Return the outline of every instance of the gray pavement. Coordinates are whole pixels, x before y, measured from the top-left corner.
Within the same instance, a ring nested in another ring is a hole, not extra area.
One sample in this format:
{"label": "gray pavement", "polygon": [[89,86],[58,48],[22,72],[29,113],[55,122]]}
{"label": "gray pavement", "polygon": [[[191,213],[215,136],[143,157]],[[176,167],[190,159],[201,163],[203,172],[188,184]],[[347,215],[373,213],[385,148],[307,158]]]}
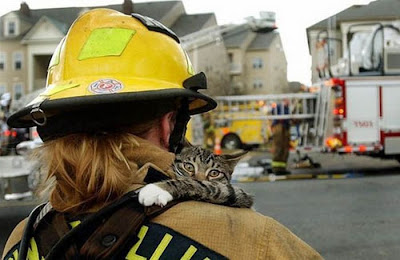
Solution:
{"label": "gray pavement", "polygon": [[[391,159],[384,159],[365,155],[349,154],[323,153],[312,152],[314,153],[307,153],[312,160],[321,164],[320,170],[316,169],[313,171],[329,172],[333,172],[354,171],[377,170],[393,168],[399,168],[400,164],[397,160]],[[296,154],[292,153],[289,159],[289,168],[293,173],[297,173],[304,172],[310,169],[306,169],[296,168],[295,160],[298,156]]]}
{"label": "gray pavement", "polygon": [[255,195],[255,209],[261,213],[272,217],[280,222],[313,247],[327,260],[366,259],[399,259],[400,253],[400,175],[387,176],[380,176],[350,179],[335,179],[319,180],[315,179],[274,182],[256,182],[236,184]]}
{"label": "gray pavement", "polygon": [[[311,158],[313,162],[321,164],[319,168],[309,167],[302,165],[306,167],[298,167],[301,166],[295,162],[297,161],[299,156],[295,152],[291,152],[288,161],[288,169],[293,175],[308,174],[324,174],[347,173],[360,173],[377,172],[386,173],[400,170],[400,164],[397,160],[391,159],[386,159],[364,155],[350,154],[322,153],[316,152],[310,152],[306,154]],[[265,159],[271,159],[272,155],[267,151],[259,151],[251,151],[241,162],[247,162],[251,166],[256,167],[258,161]],[[301,153],[302,158],[306,153]]]}

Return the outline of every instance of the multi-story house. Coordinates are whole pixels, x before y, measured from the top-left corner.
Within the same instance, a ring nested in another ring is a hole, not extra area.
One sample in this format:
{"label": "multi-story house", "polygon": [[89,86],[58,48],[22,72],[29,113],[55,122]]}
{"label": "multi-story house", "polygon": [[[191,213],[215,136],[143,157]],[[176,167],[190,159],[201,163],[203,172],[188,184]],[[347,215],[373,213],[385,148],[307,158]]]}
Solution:
{"label": "multi-story house", "polygon": [[[47,67],[53,53],[57,45],[66,34],[68,29],[74,20],[82,13],[96,7],[74,7],[31,10],[26,3],[22,3],[20,9],[3,15],[0,19],[0,93],[11,92],[14,99],[18,99],[23,95],[44,87],[46,79]],[[182,1],[147,2],[141,3],[133,3],[129,0],[125,0],[121,5],[102,6],[129,14],[135,12],[155,19],[176,31],[180,37],[208,27],[217,25],[215,14],[198,14],[190,15],[186,14]],[[219,64],[224,61],[217,55],[210,55],[206,58],[202,53],[195,67],[196,71],[205,70],[211,80],[210,89],[216,88],[219,83],[213,79],[223,71]],[[207,64],[214,64],[219,69],[209,70]],[[203,47],[201,51],[207,53],[213,52]],[[218,48],[218,53],[226,53],[225,49]]]}
{"label": "multi-story house", "polygon": [[171,28],[182,40],[182,44],[189,56],[195,71],[203,71],[207,76],[208,89],[207,89],[206,93],[212,96],[225,95],[229,95],[229,83],[228,64],[227,51],[224,44],[219,36],[219,28],[214,13],[204,14],[182,15]]}
{"label": "multi-story house", "polygon": [[[343,64],[346,65],[346,60],[349,54],[349,41],[354,38],[354,32],[373,32],[373,29],[381,25],[394,25],[400,31],[400,1],[396,0],[379,0],[370,2],[368,5],[354,5],[315,24],[307,28],[307,36],[309,47],[309,51],[312,58],[312,82],[316,82],[328,74],[328,70],[334,70],[337,63],[342,59]],[[357,54],[361,46],[354,46],[351,51],[352,56],[352,60],[358,59]],[[361,68],[354,68],[353,63],[353,72]]]}
{"label": "multi-story house", "polygon": [[227,49],[228,56],[231,91],[232,94],[260,94],[283,93],[288,89],[287,72],[287,62],[280,37],[279,33],[273,30],[275,27],[260,27],[256,20],[250,18],[247,23],[238,26],[223,35],[224,42]]}

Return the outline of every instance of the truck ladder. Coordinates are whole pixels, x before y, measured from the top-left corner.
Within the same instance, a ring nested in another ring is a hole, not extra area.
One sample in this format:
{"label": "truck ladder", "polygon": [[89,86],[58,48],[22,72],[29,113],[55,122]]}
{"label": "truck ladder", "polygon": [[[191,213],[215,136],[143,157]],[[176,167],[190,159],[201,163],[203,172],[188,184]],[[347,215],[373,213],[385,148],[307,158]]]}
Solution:
{"label": "truck ladder", "polygon": [[[299,149],[319,149],[320,143],[314,143],[315,135],[312,130],[317,128],[315,124],[321,121],[323,118],[317,118],[321,109],[320,98],[320,93],[291,93],[289,94],[257,95],[227,96],[222,96],[216,97],[218,106],[215,112],[215,122],[222,124],[227,121],[244,120],[260,120],[264,121],[275,120],[293,120],[299,125],[300,138]],[[287,114],[278,113],[278,106],[282,107],[279,111],[284,111],[283,106],[287,104],[289,108]]]}
{"label": "truck ladder", "polygon": [[[267,120],[302,119],[314,119],[316,114],[316,103],[318,94],[314,93],[297,93],[293,94],[260,95],[223,96],[215,97],[218,104],[217,110],[218,114],[218,118],[229,118],[233,120]],[[283,107],[285,102],[287,102],[289,107],[289,114],[278,114],[276,108],[279,106]]]}

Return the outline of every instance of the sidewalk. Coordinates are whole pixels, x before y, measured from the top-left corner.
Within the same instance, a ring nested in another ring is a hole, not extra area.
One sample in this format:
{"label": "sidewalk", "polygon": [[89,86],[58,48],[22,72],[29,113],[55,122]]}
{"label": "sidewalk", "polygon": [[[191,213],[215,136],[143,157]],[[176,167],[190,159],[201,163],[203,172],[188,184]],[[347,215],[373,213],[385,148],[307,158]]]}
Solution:
{"label": "sidewalk", "polygon": [[318,163],[322,166],[319,168],[296,168],[296,160],[299,156],[294,152],[290,154],[288,162],[288,169],[292,174],[285,176],[276,176],[265,172],[263,167],[258,164],[259,160],[271,161],[272,156],[269,152],[263,151],[252,151],[239,163],[234,173],[233,180],[239,182],[262,181],[288,180],[293,179],[305,179],[316,178],[320,179],[333,178],[344,178],[361,177],[367,175],[371,175],[386,174],[396,172],[400,172],[400,164],[397,160],[376,158],[364,155],[309,152],[308,156],[312,159],[314,163]]}

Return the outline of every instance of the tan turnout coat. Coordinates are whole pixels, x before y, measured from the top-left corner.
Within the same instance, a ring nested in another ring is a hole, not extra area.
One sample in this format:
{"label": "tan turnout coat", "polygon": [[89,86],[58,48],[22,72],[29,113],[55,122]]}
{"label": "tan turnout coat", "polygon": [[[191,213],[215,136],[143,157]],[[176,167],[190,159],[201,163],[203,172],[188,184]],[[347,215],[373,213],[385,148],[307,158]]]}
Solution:
{"label": "tan turnout coat", "polygon": [[[152,220],[152,222],[160,224],[180,233],[194,240],[208,248],[231,259],[323,259],[317,252],[285,227],[273,219],[262,215],[251,209],[240,209],[194,201],[186,201],[178,204]],[[138,138],[138,153],[136,178],[138,179],[138,187],[142,186],[144,177],[149,166],[154,167],[168,175],[173,176],[170,167],[174,155],[166,152],[144,140]],[[20,242],[26,220],[18,224],[10,236],[4,249],[3,256],[15,245]]]}

